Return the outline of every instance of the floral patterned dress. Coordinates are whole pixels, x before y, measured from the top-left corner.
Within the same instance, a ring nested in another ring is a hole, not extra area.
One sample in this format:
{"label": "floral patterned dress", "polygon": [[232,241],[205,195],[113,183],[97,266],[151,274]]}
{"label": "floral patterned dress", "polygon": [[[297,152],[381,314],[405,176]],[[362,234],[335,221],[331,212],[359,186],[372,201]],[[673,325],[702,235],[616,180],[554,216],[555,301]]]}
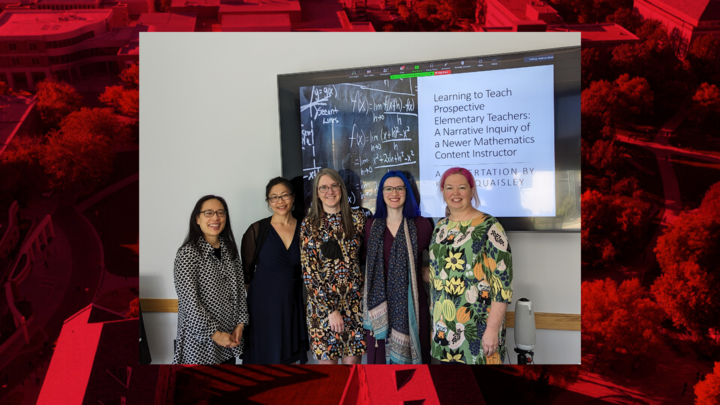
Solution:
{"label": "floral patterned dress", "polygon": [[[362,302],[364,278],[360,268],[359,253],[364,234],[365,216],[361,210],[352,210],[352,218],[357,234],[352,238],[345,238],[341,214],[325,214],[322,220],[322,226],[318,229],[306,218],[301,225],[301,260],[304,282],[308,291],[307,314],[307,323],[313,357],[317,360],[335,360],[339,358],[365,354],[366,348],[362,318]],[[333,260],[323,255],[322,245],[333,239],[337,240],[342,251],[342,258]],[[345,325],[343,332],[337,334],[331,330],[328,320],[328,315],[335,310],[339,310]]]}
{"label": "floral patterned dress", "polygon": [[507,352],[505,344],[506,329],[504,320],[499,332],[499,349],[487,359],[483,354],[482,337],[486,329],[490,308],[493,302],[510,303],[512,299],[512,259],[510,246],[503,228],[496,218],[482,213],[479,217],[466,221],[456,222],[443,218],[435,227],[430,248],[430,282],[433,337],[431,344],[431,355],[442,362],[473,364],[502,364]]}

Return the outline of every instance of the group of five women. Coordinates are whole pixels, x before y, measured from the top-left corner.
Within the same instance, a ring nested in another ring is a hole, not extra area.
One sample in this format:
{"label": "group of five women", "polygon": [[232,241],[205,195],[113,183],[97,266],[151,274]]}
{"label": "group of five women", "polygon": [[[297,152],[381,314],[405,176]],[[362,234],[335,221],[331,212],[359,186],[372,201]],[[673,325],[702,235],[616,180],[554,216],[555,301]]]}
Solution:
{"label": "group of five women", "polygon": [[[444,363],[501,364],[506,356],[504,315],[512,298],[512,254],[505,232],[497,219],[476,209],[480,203],[472,173],[460,167],[446,170],[439,183],[447,207],[446,216],[435,225],[420,215],[419,196],[403,172],[389,171],[379,183],[375,214],[371,216],[349,206],[347,190],[338,172],[322,168],[314,178],[310,210],[300,224],[291,214],[295,198],[290,181],[279,177],[271,180],[266,189],[266,200],[274,215],[251,225],[245,233],[238,252],[225,199],[212,195],[201,198],[192,211],[188,234],[176,257],[174,272],[179,307],[177,337],[173,364],[233,364],[239,355],[245,364],[275,364],[306,363],[308,350],[320,364],[359,364],[364,353],[368,364],[429,364],[432,357]],[[307,291],[307,302],[303,299],[303,283]],[[430,261],[422,259],[425,250]],[[423,284],[429,283],[429,295]]]}

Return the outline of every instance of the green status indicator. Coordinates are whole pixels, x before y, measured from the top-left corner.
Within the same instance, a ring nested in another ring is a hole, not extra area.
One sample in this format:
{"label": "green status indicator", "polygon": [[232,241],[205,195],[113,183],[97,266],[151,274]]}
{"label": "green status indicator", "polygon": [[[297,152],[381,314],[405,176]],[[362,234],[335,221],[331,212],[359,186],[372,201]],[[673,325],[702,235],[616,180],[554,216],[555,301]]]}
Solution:
{"label": "green status indicator", "polygon": [[421,72],[417,73],[412,73],[404,74],[392,75],[391,74],[390,79],[412,78],[415,77],[434,76],[434,72]]}

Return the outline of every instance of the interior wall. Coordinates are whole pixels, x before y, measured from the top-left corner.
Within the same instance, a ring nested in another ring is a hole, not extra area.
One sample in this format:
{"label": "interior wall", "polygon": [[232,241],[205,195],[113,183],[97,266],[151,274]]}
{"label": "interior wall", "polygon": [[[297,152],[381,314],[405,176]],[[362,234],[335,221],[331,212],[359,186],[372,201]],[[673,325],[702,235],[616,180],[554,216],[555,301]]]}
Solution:
{"label": "interior wall", "polygon": [[[270,214],[263,197],[266,181],[281,174],[279,125],[276,75],[282,74],[483,55],[580,45],[580,33],[224,33],[141,33],[140,168],[140,298],[177,298],[173,282],[173,263],[176,251],[186,235],[191,209],[198,198],[208,193],[226,197],[235,235],[238,240],[251,223]],[[508,232],[513,251],[515,300],[524,296],[532,300],[535,311],[580,314],[580,234]],[[580,363],[580,332],[538,331],[539,363]],[[145,313],[145,323],[154,363],[169,363],[172,359],[172,344],[176,331],[176,313]]]}

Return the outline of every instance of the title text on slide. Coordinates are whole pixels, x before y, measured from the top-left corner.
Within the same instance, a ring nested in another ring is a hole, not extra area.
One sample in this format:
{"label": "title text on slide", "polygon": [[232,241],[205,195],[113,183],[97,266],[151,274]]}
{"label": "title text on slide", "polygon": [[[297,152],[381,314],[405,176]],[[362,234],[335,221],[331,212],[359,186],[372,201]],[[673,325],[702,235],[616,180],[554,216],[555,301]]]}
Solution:
{"label": "title text on slide", "polygon": [[[507,134],[516,135],[520,132],[529,132],[531,125],[529,112],[520,112],[507,111],[503,112],[488,112],[482,115],[467,115],[459,117],[445,117],[441,115],[434,117],[435,132],[433,136],[454,136],[471,135],[480,136],[494,134],[500,135]],[[500,149],[496,150],[486,149],[478,150],[470,149],[474,146],[496,146],[508,144],[528,144],[536,142],[534,136],[522,136],[515,138],[476,138],[469,140],[435,142],[435,148],[444,150],[438,150],[433,154],[436,160],[454,159],[499,158],[516,156],[518,149]],[[514,94],[508,86],[505,90],[495,91],[491,90],[467,92],[458,92],[454,94],[434,94],[432,99],[435,103],[433,107],[434,113],[454,114],[459,112],[472,111],[485,111],[487,104],[472,104],[439,105],[446,102],[466,102],[483,97],[492,98],[510,97]],[[456,124],[506,123],[504,125],[469,126],[460,128],[452,127]],[[513,121],[525,121],[520,125],[513,125]],[[447,152],[448,148],[456,149]]]}
{"label": "title text on slide", "polygon": [[[484,97],[483,92],[482,91],[476,92],[461,93],[442,95],[434,95],[434,102],[455,101],[470,101],[472,96],[476,99],[480,99]],[[488,89],[485,90],[487,97],[491,98],[502,97],[508,97],[512,96],[512,90],[508,88],[504,90],[496,91]]]}
{"label": "title text on slide", "polygon": [[[488,89],[485,90],[486,97],[482,91],[478,92],[469,92],[465,93],[461,92],[454,94],[433,94],[434,102],[439,103],[449,101],[464,101],[468,102],[473,99],[481,99],[485,97],[489,98],[508,97],[512,96],[512,90],[508,88],[504,90],[496,91]],[[454,114],[459,112],[480,111],[485,110],[485,104],[471,104],[459,105],[443,106],[436,104],[434,107],[434,113],[447,113]]]}

